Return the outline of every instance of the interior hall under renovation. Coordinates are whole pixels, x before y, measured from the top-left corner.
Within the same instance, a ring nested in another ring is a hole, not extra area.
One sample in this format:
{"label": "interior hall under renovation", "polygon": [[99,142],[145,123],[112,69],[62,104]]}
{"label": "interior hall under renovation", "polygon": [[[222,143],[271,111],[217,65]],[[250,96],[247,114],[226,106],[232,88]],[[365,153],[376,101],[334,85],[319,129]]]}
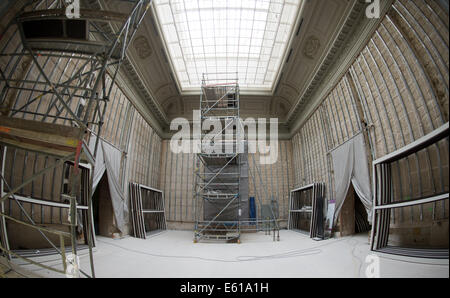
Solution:
{"label": "interior hall under renovation", "polygon": [[109,277],[208,278],[449,277],[449,0],[81,0],[0,0],[0,277],[97,278]]}

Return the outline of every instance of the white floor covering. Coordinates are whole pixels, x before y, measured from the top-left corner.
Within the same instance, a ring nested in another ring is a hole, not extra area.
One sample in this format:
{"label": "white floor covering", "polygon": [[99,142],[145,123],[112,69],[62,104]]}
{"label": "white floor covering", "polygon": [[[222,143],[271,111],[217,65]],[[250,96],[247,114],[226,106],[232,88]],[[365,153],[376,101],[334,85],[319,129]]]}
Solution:
{"label": "white floor covering", "polygon": [[[116,240],[97,236],[97,246],[94,253],[95,269],[97,277],[203,278],[271,278],[334,277],[338,278],[353,277],[366,277],[366,256],[370,254],[367,234],[321,241],[315,241],[304,235],[291,231],[280,231],[280,242],[273,242],[272,237],[263,233],[242,235],[242,244],[210,243],[193,243],[193,231],[168,231],[144,241],[130,237]],[[438,261],[434,260],[405,258],[380,254],[380,277],[449,277],[449,260]],[[32,265],[26,265],[21,267],[44,277],[62,277],[56,273],[40,269]],[[89,259],[86,250],[80,253],[81,268],[89,273]],[[61,267],[57,256],[38,258],[47,265]],[[23,264],[23,260],[14,262]]]}

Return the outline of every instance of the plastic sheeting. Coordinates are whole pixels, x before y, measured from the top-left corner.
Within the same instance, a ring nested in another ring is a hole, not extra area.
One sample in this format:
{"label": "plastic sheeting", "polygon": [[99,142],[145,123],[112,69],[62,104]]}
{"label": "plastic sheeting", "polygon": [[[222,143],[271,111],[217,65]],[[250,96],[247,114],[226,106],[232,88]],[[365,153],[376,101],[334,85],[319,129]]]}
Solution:
{"label": "plastic sheeting", "polygon": [[[110,144],[101,139],[100,138],[96,159],[93,181],[93,193],[106,171],[111,199],[115,217],[115,221],[118,229],[123,233],[126,233],[126,227],[129,222],[129,210],[126,197],[119,181],[122,156],[122,152]],[[93,152],[95,147],[96,137],[92,136],[90,141],[89,148]]]}
{"label": "plastic sheeting", "polygon": [[351,183],[367,211],[369,224],[370,222],[371,224],[373,204],[370,181],[364,136],[360,133],[336,149],[332,153],[332,158],[334,170],[336,199],[333,224],[336,224],[336,221],[348,192]]}

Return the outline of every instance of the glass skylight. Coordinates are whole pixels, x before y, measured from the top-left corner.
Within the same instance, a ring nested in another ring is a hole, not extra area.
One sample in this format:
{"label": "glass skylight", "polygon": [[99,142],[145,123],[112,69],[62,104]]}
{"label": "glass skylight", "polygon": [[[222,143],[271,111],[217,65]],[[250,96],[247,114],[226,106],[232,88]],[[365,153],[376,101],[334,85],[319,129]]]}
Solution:
{"label": "glass skylight", "polygon": [[256,89],[264,91],[271,91],[280,68],[299,10],[301,0],[156,0],[154,2],[158,18],[182,91],[196,91],[200,88],[203,73],[234,73],[234,77],[238,76],[241,89]]}

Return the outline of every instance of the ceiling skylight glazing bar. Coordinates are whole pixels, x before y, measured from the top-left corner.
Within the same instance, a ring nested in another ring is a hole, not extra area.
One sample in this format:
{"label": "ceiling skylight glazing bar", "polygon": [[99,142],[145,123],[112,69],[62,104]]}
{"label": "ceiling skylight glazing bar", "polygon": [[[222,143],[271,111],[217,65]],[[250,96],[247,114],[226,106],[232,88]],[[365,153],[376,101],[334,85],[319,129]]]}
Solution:
{"label": "ceiling skylight glazing bar", "polygon": [[[248,72],[249,68],[250,52],[250,48],[249,51],[247,53],[247,62],[246,60],[247,65],[245,73],[245,77],[244,81],[246,85],[248,82]],[[255,28],[254,30],[255,24],[255,18],[253,18],[251,31],[251,35],[249,44],[251,49],[251,43],[255,41],[253,39],[253,35]],[[256,11],[257,4],[256,0],[255,2],[254,11]]]}
{"label": "ceiling skylight glazing bar", "polygon": [[[278,19],[278,23],[276,32],[279,32],[279,30],[281,22],[281,16],[283,12],[285,7],[284,2],[281,9],[280,17]],[[273,43],[271,51],[270,57],[273,57],[273,53],[275,46],[277,37],[276,36],[273,40]],[[268,71],[266,71],[264,77],[264,83],[266,80]],[[268,69],[270,64],[270,59],[267,66],[267,70]],[[275,57],[280,59],[283,57]],[[269,23],[269,19],[266,23],[267,24]],[[268,15],[268,19],[270,14],[270,12]],[[270,80],[273,81],[273,79]],[[280,60],[279,63],[281,62]]]}
{"label": "ceiling skylight glazing bar", "polygon": [[[175,21],[175,15],[174,11],[175,11],[171,1],[169,1],[172,14],[173,21],[173,25],[175,28],[175,32],[177,36],[178,42],[178,44],[180,48],[180,52],[182,56],[181,58],[183,59],[184,63],[184,67],[188,80],[191,81],[188,70],[187,65],[186,58],[188,55],[188,53],[184,53],[184,49],[181,45],[180,41],[182,40],[179,34],[181,28],[179,28],[179,26]],[[196,74],[198,74],[198,71],[195,67]],[[187,20],[186,18],[186,22],[187,24]],[[192,48],[192,44],[191,42],[191,46]]]}
{"label": "ceiling skylight glazing bar", "polygon": [[177,76],[182,91],[188,91],[197,90],[201,83],[201,73],[219,72],[228,73],[238,72],[241,79],[241,88],[246,89],[258,89],[269,92],[273,89],[275,78],[281,65],[300,6],[301,0],[254,0],[242,1],[234,0],[222,1],[200,0],[155,0],[155,7],[157,16],[162,29],[174,70]]}

